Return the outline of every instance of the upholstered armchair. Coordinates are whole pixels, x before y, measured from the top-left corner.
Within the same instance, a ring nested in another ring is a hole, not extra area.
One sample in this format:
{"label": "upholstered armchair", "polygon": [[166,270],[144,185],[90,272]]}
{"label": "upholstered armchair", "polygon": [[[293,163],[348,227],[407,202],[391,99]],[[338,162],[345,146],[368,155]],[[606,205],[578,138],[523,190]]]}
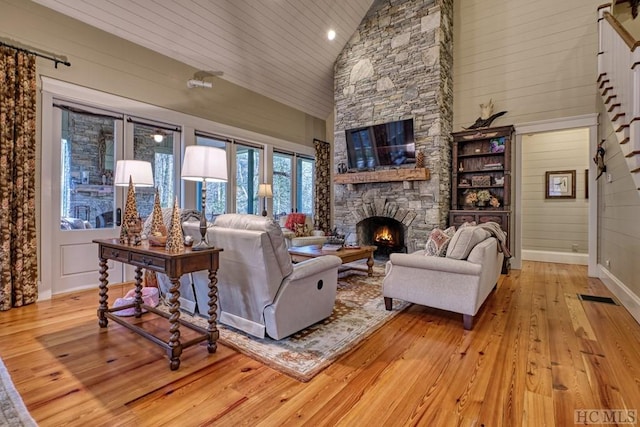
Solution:
{"label": "upholstered armchair", "polygon": [[[218,273],[219,309],[219,322],[261,338],[267,335],[277,340],[288,336],[330,316],[333,310],[336,295],[338,267],[342,264],[340,258],[332,255],[319,257],[293,265],[281,230],[275,221],[267,217],[239,214],[225,214],[219,216],[208,230],[209,243],[222,248]],[[208,280],[206,272],[193,273],[193,280],[198,306],[207,300]],[[196,225],[182,225],[198,242],[199,234],[188,230]]]}
{"label": "upholstered armchair", "polygon": [[[282,215],[279,219],[279,224],[284,235],[286,244],[288,248],[312,245],[321,245],[325,243],[327,239],[324,232],[320,230],[314,230],[313,225],[312,217],[304,214],[289,214],[287,215]],[[289,221],[292,215],[300,215],[304,217],[302,224],[293,223]]]}
{"label": "upholstered armchair", "polygon": [[[498,241],[493,237],[485,236],[476,244],[472,239],[462,242],[467,246],[466,250],[456,250],[450,246],[446,256],[425,256],[424,249],[410,254],[393,253],[386,266],[386,275],[383,282],[383,293],[386,309],[391,311],[393,298],[463,314],[464,329],[472,330],[474,317],[487,297],[496,286],[500,273],[504,254],[498,250]],[[456,252],[460,255],[452,258],[452,252]],[[466,230],[468,235],[473,230]]]}

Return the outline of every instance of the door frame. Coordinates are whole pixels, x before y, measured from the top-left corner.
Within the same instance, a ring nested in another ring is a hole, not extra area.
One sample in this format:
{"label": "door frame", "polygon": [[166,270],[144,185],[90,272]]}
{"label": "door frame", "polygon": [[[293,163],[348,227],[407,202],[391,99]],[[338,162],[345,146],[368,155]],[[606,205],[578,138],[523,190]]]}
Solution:
{"label": "door frame", "polygon": [[[515,218],[515,242],[512,263],[513,268],[520,269],[522,262],[522,166],[522,151],[523,135],[542,133],[580,128],[587,128],[589,132],[589,153],[593,153],[597,150],[598,132],[598,113],[584,115],[517,124],[515,126],[515,172],[514,176],[515,200],[514,214]],[[597,233],[598,215],[597,208],[598,196],[597,185],[592,185],[589,189],[588,214],[588,277],[597,277]],[[595,164],[589,160],[589,181],[595,178],[597,172]]]}
{"label": "door frame", "polygon": [[[42,114],[41,121],[40,192],[39,215],[40,243],[39,247],[40,277],[38,284],[38,300],[50,299],[54,293],[55,275],[58,269],[54,263],[59,261],[59,256],[51,256],[56,250],[55,226],[49,215],[51,208],[57,205],[54,198],[59,196],[59,192],[54,191],[59,181],[58,167],[55,162],[59,162],[59,141],[54,141],[58,124],[54,123],[55,114],[53,104],[56,99],[93,108],[116,112],[125,116],[147,117],[151,120],[170,122],[175,121],[175,112],[139,102],[42,76]],[[124,187],[116,187],[115,196],[118,203],[124,199]],[[176,161],[181,163],[182,149],[184,138],[174,143],[179,146]],[[68,291],[91,288],[98,283],[98,276],[96,273],[96,281],[80,288]],[[176,195],[180,198],[181,185],[176,185]],[[114,238],[119,235],[119,228],[115,227],[113,233]],[[128,131],[123,119],[123,134]],[[96,272],[98,268],[97,253],[96,255]]]}

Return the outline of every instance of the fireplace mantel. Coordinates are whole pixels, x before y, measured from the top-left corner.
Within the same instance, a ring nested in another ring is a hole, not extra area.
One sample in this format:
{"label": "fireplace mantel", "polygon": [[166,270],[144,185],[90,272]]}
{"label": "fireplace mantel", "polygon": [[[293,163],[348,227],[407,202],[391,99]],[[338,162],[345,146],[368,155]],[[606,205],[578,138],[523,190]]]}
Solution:
{"label": "fireplace mantel", "polygon": [[430,180],[430,173],[428,168],[404,168],[402,169],[395,169],[361,172],[338,174],[334,176],[334,183],[339,184],[355,184],[379,182],[404,181],[415,181]]}

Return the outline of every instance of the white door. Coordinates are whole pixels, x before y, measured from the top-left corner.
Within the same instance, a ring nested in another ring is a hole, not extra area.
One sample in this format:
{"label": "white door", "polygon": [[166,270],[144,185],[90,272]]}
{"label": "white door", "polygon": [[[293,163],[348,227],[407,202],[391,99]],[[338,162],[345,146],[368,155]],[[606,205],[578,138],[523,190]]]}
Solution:
{"label": "white door", "polygon": [[[124,190],[113,185],[113,177],[116,159],[123,157],[123,118],[115,114],[85,107],[77,107],[56,101],[53,111],[53,157],[51,161],[52,204],[50,213],[43,214],[43,218],[50,218],[53,232],[52,271],[52,295],[84,288],[99,282],[97,245],[91,240],[118,237],[117,212],[121,206]],[[123,282],[122,264],[109,262],[109,283]]]}
{"label": "white door", "polygon": [[[90,287],[99,283],[97,246],[92,240],[118,237],[127,187],[114,187],[113,182],[116,161],[120,159],[131,159],[148,161],[152,164],[155,186],[159,190],[161,207],[171,207],[176,196],[176,183],[178,179],[178,166],[180,133],[179,129],[168,125],[134,118],[92,108],[54,100],[52,133],[53,139],[51,172],[52,204],[50,214],[42,217],[51,218],[53,252],[51,261],[52,295]],[[151,214],[155,195],[155,188],[136,188],[136,200],[139,214],[143,220]],[[108,273],[108,283],[119,283],[134,278],[134,268],[110,261]]]}

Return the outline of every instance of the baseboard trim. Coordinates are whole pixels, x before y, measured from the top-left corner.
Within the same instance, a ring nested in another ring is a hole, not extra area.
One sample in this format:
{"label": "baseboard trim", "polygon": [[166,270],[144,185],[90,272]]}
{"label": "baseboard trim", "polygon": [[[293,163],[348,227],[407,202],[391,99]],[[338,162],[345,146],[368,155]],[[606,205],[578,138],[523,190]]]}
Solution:
{"label": "baseboard trim", "polygon": [[635,294],[615,276],[602,265],[598,263],[599,273],[599,278],[605,285],[616,297],[638,323],[640,324],[640,297]]}
{"label": "baseboard trim", "polygon": [[521,256],[522,260],[556,263],[571,264],[584,265],[588,265],[588,254],[580,253],[559,252],[532,250],[523,250],[521,252]]}
{"label": "baseboard trim", "polygon": [[53,299],[52,298],[52,293],[50,289],[49,290],[41,291],[38,292],[38,295],[37,302],[45,301]]}

